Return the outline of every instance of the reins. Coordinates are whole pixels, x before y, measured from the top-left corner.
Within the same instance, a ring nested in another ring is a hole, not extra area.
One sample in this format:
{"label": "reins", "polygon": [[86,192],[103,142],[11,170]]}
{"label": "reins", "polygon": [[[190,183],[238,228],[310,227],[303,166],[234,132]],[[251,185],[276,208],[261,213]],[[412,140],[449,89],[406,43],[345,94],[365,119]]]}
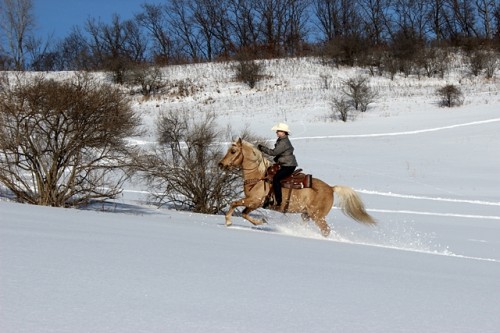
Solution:
{"label": "reins", "polygon": [[[265,178],[254,178],[250,179],[244,180],[243,184],[245,185],[254,185],[261,181],[267,179]],[[250,187],[252,188],[254,186]]]}
{"label": "reins", "polygon": [[[264,163],[264,159],[261,155],[261,157],[254,160],[247,158],[249,162],[253,163],[256,165],[255,166],[251,168],[247,168],[241,167],[244,171],[252,172],[260,167],[261,164]],[[264,176],[260,178],[255,178],[245,179],[243,183],[244,185],[245,186],[250,185],[249,190],[252,190],[255,185],[260,182],[266,179],[264,174]],[[243,146],[240,152],[243,156],[245,159],[245,155],[243,153]]]}

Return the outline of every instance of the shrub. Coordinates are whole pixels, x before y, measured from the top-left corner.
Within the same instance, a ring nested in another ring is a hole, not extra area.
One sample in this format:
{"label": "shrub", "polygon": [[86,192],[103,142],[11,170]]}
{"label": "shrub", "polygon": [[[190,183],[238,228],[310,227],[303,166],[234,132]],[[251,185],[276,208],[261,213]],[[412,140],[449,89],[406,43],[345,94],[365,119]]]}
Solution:
{"label": "shrub", "polygon": [[339,97],[341,98],[334,98],[331,103],[332,108],[332,112],[330,118],[335,120],[339,119],[346,123],[349,118],[349,115],[352,108],[352,103],[344,97]]}
{"label": "shrub", "polygon": [[448,107],[459,106],[463,104],[463,95],[461,91],[458,87],[454,85],[449,84],[445,86],[441,88],[440,88],[436,91],[437,95],[441,97],[440,104],[441,106]]}
{"label": "shrub", "polygon": [[217,163],[223,156],[220,144],[221,134],[215,123],[215,115],[210,114],[200,117],[191,117],[187,111],[179,110],[172,110],[160,116],[158,120],[157,134],[159,144],[150,151],[145,152],[137,159],[137,167],[152,190],[152,198],[158,205],[167,204],[172,205],[175,209],[188,210],[200,213],[216,214],[226,207],[228,203],[234,200],[240,191],[239,176],[234,173],[221,172]]}
{"label": "shrub", "polygon": [[485,68],[487,59],[488,58],[488,54],[482,51],[477,50],[472,52],[468,55],[467,62],[468,67],[472,75],[477,76],[479,76],[484,68]]}
{"label": "shrub", "polygon": [[121,192],[120,185],[128,177],[124,170],[130,151],[123,139],[138,134],[137,127],[140,121],[131,109],[128,101],[120,91],[108,85],[104,85],[86,76],[78,76],[73,79],[59,82],[41,77],[18,82],[5,88],[0,94],[0,180],[14,195],[21,202],[41,205],[60,206],[74,206],[88,203],[92,199],[112,198]]}
{"label": "shrub", "polygon": [[498,53],[492,51],[490,52],[489,52],[487,57],[486,57],[484,65],[485,65],[485,72],[486,78],[490,79],[493,78],[494,74],[498,67]]}
{"label": "shrub", "polygon": [[256,86],[257,82],[258,82],[262,79],[263,65],[255,60],[243,60],[238,62],[239,63],[235,66],[236,76],[237,80],[246,84],[252,89]]}
{"label": "shrub", "polygon": [[443,48],[430,47],[423,50],[422,55],[419,59],[419,63],[424,70],[427,77],[431,77],[436,76],[442,79],[448,70],[449,70],[448,65],[449,67],[450,56],[447,50]]}
{"label": "shrub", "polygon": [[367,41],[357,34],[350,34],[345,36],[337,37],[326,43],[322,51],[325,58],[330,63],[337,67],[341,65],[354,66],[357,60],[358,59],[368,52]]}
{"label": "shrub", "polygon": [[349,79],[346,81],[344,83],[343,93],[351,99],[352,106],[357,110],[364,112],[366,111],[369,104],[373,102],[376,98],[377,94],[371,90],[367,83],[368,79],[364,77],[359,76],[359,77]]}
{"label": "shrub", "polygon": [[140,91],[143,96],[149,96],[157,93],[166,86],[166,83],[164,82],[161,70],[157,66],[141,65],[137,65],[126,72],[124,76],[124,83],[131,87],[136,86],[140,86]]}

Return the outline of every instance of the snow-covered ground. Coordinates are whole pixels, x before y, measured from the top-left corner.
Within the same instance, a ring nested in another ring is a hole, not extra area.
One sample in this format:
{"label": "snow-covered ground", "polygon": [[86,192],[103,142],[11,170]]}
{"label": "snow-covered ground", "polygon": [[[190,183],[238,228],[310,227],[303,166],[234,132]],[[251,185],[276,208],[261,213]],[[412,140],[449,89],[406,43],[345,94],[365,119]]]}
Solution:
{"label": "snow-covered ground", "polygon": [[[154,124],[157,114],[173,107],[188,108],[196,112],[217,111],[221,127],[231,123],[234,133],[246,127],[273,142],[276,136],[270,129],[276,122],[286,121],[292,129],[292,140],[301,169],[332,184],[348,185],[358,191],[370,212],[379,222],[375,228],[358,225],[335,208],[327,217],[334,233],[325,240],[313,224],[303,224],[299,215],[284,215],[263,210],[255,212],[266,217],[270,224],[256,228],[237,216],[233,218],[234,227],[225,228],[223,216],[208,216],[145,206],[141,183],[130,184],[120,199],[93,210],[60,209],[16,204],[5,199],[0,202],[0,333],[37,332],[445,332],[500,332],[500,94],[500,84],[455,73],[443,79],[371,79],[371,87],[380,93],[376,103],[350,123],[328,121],[329,101],[339,90],[340,80],[360,74],[352,69],[332,69],[310,60],[273,61],[266,69],[270,77],[253,91],[233,80],[226,64],[208,64],[167,68],[169,79],[189,79],[200,87],[199,92],[185,99],[163,98],[135,102],[147,126]],[[460,108],[438,108],[434,89],[447,83],[460,84],[466,101]],[[154,141],[153,131],[140,140]]]}

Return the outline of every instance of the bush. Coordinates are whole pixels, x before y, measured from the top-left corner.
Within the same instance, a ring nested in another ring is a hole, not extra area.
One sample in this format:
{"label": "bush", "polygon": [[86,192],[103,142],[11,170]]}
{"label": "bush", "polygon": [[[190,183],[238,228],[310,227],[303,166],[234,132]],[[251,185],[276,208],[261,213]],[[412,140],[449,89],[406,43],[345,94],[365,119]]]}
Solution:
{"label": "bush", "polygon": [[356,65],[356,61],[368,52],[367,41],[358,35],[356,34],[350,34],[345,36],[337,37],[326,43],[322,51],[324,57],[328,62],[337,67],[342,66],[340,65],[352,66]]}
{"label": "bush", "polygon": [[140,91],[143,96],[149,96],[157,93],[166,86],[166,83],[164,82],[161,70],[157,66],[141,65],[137,65],[126,72],[124,76],[124,83],[131,87],[136,86],[140,86]]}
{"label": "bush", "polygon": [[463,95],[461,91],[457,86],[449,84],[441,88],[436,91],[437,95],[441,97],[440,104],[441,106],[448,107],[459,106],[463,104]]}
{"label": "bush", "polygon": [[239,63],[235,66],[236,76],[237,80],[246,84],[252,89],[256,86],[257,82],[258,82],[262,79],[263,65],[255,60],[243,60],[238,62]]}
{"label": "bush", "polygon": [[108,85],[103,85],[86,76],[78,76],[73,79],[60,82],[39,77],[14,84],[5,88],[0,94],[0,182],[10,190],[20,202],[42,205],[59,206],[74,206],[88,203],[92,199],[112,198],[121,192],[120,185],[128,176],[123,170],[130,152],[125,143],[124,138],[137,134],[138,118],[132,111],[128,101],[120,91]]}
{"label": "bush", "polygon": [[444,78],[444,76],[449,69],[450,56],[448,51],[444,48],[429,47],[423,50],[422,55],[419,59],[419,63],[424,70],[427,77],[431,77],[436,76],[440,78]]}
{"label": "bush", "polygon": [[467,58],[467,64],[470,71],[472,75],[477,76],[479,76],[485,67],[488,58],[488,54],[487,53],[482,51],[477,50],[470,53]]}
{"label": "bush", "polygon": [[369,104],[373,102],[376,98],[377,94],[371,90],[367,83],[368,79],[364,77],[358,76],[360,77],[348,79],[344,84],[343,93],[351,99],[352,106],[357,110],[364,112],[367,110]]}
{"label": "bush", "polygon": [[335,119],[333,120],[339,119],[346,123],[349,118],[349,115],[352,108],[352,105],[350,101],[348,101],[345,97],[341,97],[339,98],[334,98],[331,103],[332,109],[331,117],[329,118]]}
{"label": "bush", "polygon": [[498,60],[499,56],[497,52],[491,51],[489,51],[485,57],[484,65],[486,78],[489,79],[493,78],[494,74],[498,67]]}
{"label": "bush", "polygon": [[212,113],[198,118],[190,117],[187,111],[172,110],[159,117],[157,131],[159,145],[155,147],[151,151],[145,152],[137,159],[137,167],[142,173],[145,180],[153,191],[152,198],[158,205],[169,204],[177,209],[195,211],[193,212],[215,214],[221,212],[229,203],[235,199],[240,191],[241,185],[238,175],[234,173],[221,172],[217,163],[224,156],[220,146],[221,135],[215,123],[215,117]]}

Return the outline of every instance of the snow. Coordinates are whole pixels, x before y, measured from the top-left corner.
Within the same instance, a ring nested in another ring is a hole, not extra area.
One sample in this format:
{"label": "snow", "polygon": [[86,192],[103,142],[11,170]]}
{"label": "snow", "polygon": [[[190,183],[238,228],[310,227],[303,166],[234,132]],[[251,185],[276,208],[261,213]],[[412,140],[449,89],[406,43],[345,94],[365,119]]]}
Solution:
{"label": "snow", "polygon": [[[327,217],[334,233],[325,240],[313,224],[303,224],[299,215],[285,215],[258,209],[256,214],[265,216],[270,224],[257,228],[237,215],[233,217],[234,227],[225,228],[223,216],[212,216],[155,208],[144,203],[147,190],[136,183],[128,185],[121,199],[87,210],[38,207],[0,200],[0,333],[38,332],[437,332],[499,332],[500,258],[500,138],[499,83],[452,74],[444,79],[373,79],[370,84],[380,92],[379,100],[365,113],[348,123],[327,121],[328,97],[338,91],[338,79],[353,76],[353,69],[330,69],[308,60],[293,59],[288,63],[282,61],[270,62],[268,70],[271,76],[253,92],[229,78],[223,63],[169,68],[171,78],[189,78],[204,89],[184,100],[137,100],[135,106],[148,126],[153,124],[157,114],[174,106],[219,112],[221,127],[230,124],[235,133],[249,124],[251,130],[274,141],[271,126],[280,121],[289,123],[300,167],[333,185],[340,184],[355,188],[378,223],[374,228],[355,223],[335,208]],[[463,106],[451,109],[438,108],[434,88],[449,82],[461,82],[466,99]],[[322,89],[320,74],[332,76],[332,89]],[[136,141],[153,142],[153,132]]]}

